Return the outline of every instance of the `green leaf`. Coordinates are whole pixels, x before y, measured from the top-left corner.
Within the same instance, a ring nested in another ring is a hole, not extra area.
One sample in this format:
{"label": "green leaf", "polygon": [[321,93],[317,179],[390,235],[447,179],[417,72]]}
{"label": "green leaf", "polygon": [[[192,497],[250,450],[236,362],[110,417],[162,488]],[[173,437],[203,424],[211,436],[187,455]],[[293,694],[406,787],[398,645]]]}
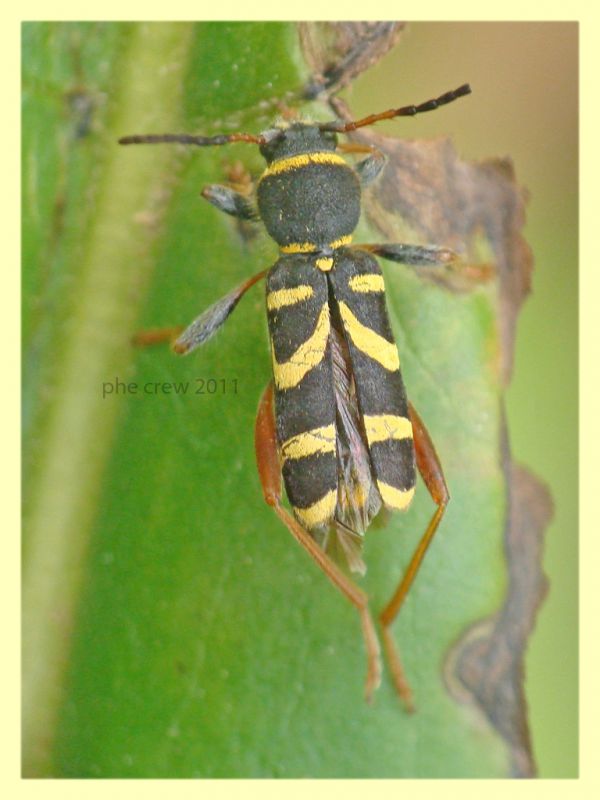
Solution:
{"label": "green leaf", "polygon": [[[468,626],[498,609],[506,584],[502,539],[506,510],[502,467],[498,325],[494,285],[459,295],[423,281],[404,267],[387,268],[389,302],[410,397],[429,427],[443,462],[453,501],[394,629],[416,697],[417,714],[406,716],[387,676],[371,707],[363,702],[365,655],[356,612],[328,583],[264,504],[254,462],[253,426],[258,400],[270,373],[262,290],[253,288],[217,337],[189,358],[177,358],[165,347],[135,351],[128,343],[134,329],[186,323],[238,283],[276,260],[276,248],[263,234],[253,238],[198,197],[203,184],[223,180],[224,165],[238,159],[256,173],[261,160],[250,145],[182,153],[175,147],[118,148],[121,134],[186,130],[210,132],[264,128],[279,102],[307,81],[293,25],[271,23],[114,25],[25,24],[24,29],[24,296],[26,303],[26,493],[24,685],[25,774],[82,777],[493,777],[508,775],[509,748],[484,717],[458,702],[447,686],[447,654]],[[412,509],[367,534],[365,587],[377,612],[391,595],[434,509],[422,483]]]}

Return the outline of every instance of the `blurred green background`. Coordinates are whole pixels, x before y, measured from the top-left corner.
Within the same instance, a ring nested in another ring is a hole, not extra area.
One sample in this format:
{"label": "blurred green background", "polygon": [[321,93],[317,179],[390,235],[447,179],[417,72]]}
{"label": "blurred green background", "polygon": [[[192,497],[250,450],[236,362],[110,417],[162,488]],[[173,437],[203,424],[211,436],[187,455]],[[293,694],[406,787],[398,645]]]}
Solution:
{"label": "blurred green background", "polygon": [[473,96],[438,113],[380,126],[396,135],[419,138],[451,135],[459,153],[470,160],[509,155],[514,162],[518,181],[530,194],[525,235],[535,255],[533,285],[518,322],[514,375],[507,395],[512,457],[531,468],[550,486],[555,505],[555,517],[546,534],[544,568],[550,580],[550,591],[540,612],[527,657],[527,689],[534,749],[541,777],[575,777],[578,771],[578,367],[578,23],[409,23],[398,46],[355,84],[349,98],[356,115],[413,102],[420,102],[467,81],[473,86]]}

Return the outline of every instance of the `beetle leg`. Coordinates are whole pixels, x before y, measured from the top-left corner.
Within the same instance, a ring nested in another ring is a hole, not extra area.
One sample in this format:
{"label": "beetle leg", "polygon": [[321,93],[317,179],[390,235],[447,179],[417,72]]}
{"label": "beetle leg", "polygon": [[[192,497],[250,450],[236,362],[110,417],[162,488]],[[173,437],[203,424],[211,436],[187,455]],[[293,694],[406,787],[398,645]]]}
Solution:
{"label": "beetle leg", "polygon": [[390,261],[414,267],[444,268],[452,271],[465,280],[473,284],[484,283],[492,279],[495,274],[495,267],[489,263],[470,264],[463,261],[456,252],[448,248],[433,245],[427,246],[392,243],[383,243],[381,244],[362,244],[352,245],[356,249],[363,250]]}
{"label": "beetle leg", "polygon": [[362,187],[368,186],[375,181],[385,166],[387,159],[386,155],[381,151],[373,147],[352,142],[338,144],[337,149],[342,152],[351,153],[369,153],[368,157],[356,164],[354,168],[358,175]]}
{"label": "beetle leg", "polygon": [[222,326],[231,314],[246,291],[265,276],[269,270],[267,269],[252,276],[207,309],[188,326],[173,344],[172,348],[178,354],[187,354],[204,343],[215,334],[218,329]]}
{"label": "beetle leg", "polygon": [[222,184],[212,184],[205,187],[201,193],[204,198],[221,211],[235,217],[244,220],[258,221],[260,217],[257,209],[253,202],[244,194]]}
{"label": "beetle leg", "polygon": [[417,466],[429,492],[437,507],[392,598],[379,616],[382,627],[384,645],[397,690],[409,709],[413,711],[411,691],[405,678],[399,656],[391,634],[390,627],[396,618],[443,516],[450,498],[439,459],[432,441],[422,421],[413,406],[409,402],[409,414],[413,430]]}
{"label": "beetle leg", "polygon": [[134,346],[139,347],[152,346],[157,344],[172,343],[180,334],[184,330],[184,326],[172,326],[162,328],[150,329],[136,332],[131,338],[131,342]]}
{"label": "beetle leg", "polygon": [[258,469],[265,500],[274,510],[296,540],[306,551],[330,580],[355,607],[359,613],[367,654],[368,665],[365,689],[366,700],[370,702],[373,692],[380,685],[381,675],[379,645],[375,629],[368,607],[368,597],[339,569],[295,518],[281,505],[281,469],[277,445],[273,407],[273,385],[270,381],[260,401],[255,428],[255,444]]}
{"label": "beetle leg", "polygon": [[436,267],[450,264],[458,259],[457,254],[450,249],[436,246],[426,246],[403,244],[383,244],[358,244],[353,246],[357,249],[364,250],[382,258],[392,261],[412,266]]}
{"label": "beetle leg", "polygon": [[358,174],[362,186],[365,187],[373,183],[382,171],[388,159],[383,152],[373,149],[370,156],[356,164],[355,168]]}
{"label": "beetle leg", "polygon": [[229,317],[244,294],[250,288],[267,274],[268,268],[252,276],[208,308],[188,326],[171,327],[139,332],[132,339],[133,344],[139,346],[151,345],[164,342],[171,342],[173,350],[179,354],[185,354],[196,348],[213,336]]}

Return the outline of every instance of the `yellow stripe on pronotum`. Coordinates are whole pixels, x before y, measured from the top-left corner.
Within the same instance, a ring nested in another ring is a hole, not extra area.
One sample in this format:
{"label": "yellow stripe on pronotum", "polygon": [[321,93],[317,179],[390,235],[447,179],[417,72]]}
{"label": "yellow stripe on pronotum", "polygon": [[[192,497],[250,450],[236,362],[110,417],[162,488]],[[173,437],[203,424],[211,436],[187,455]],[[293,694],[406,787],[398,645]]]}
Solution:
{"label": "yellow stripe on pronotum", "polygon": [[311,164],[338,164],[346,165],[344,158],[332,152],[316,152],[314,153],[301,154],[275,161],[267,167],[260,178],[261,181],[267,177],[295,170]]}
{"label": "yellow stripe on pronotum", "polygon": [[412,424],[408,418],[395,415],[384,414],[380,415],[364,415],[363,420],[366,434],[369,445],[379,442],[392,439],[401,440],[413,437]]}
{"label": "yellow stripe on pronotum", "polygon": [[343,236],[336,240],[335,240],[328,245],[331,250],[335,250],[341,247],[346,246],[350,244],[352,240],[352,235],[346,235],[348,236]]}
{"label": "yellow stripe on pronotum", "polygon": [[330,520],[334,514],[337,501],[337,490],[331,490],[325,494],[322,498],[306,508],[293,507],[296,515],[308,529],[312,529]]}
{"label": "yellow stripe on pronotum", "polygon": [[313,296],[314,292],[313,288],[309,285],[300,285],[287,289],[274,290],[267,295],[267,306],[268,310],[276,310],[283,307],[294,305]]}
{"label": "yellow stripe on pronotum", "polygon": [[272,360],[275,383],[278,389],[284,390],[297,386],[307,373],[323,360],[327,345],[330,329],[329,306],[325,303],[322,308],[314,330],[310,337],[302,343],[286,362],[278,362],[272,345]]}
{"label": "yellow stripe on pronotum", "polygon": [[359,321],[345,302],[340,301],[339,306],[341,316],[346,330],[355,346],[362,352],[380,364],[389,371],[398,370],[400,366],[398,352],[395,344],[390,342],[370,328],[364,325]]}
{"label": "yellow stripe on pronotum", "polygon": [[410,504],[413,498],[415,491],[415,487],[405,490],[401,490],[386,483],[378,480],[377,486],[383,501],[385,505],[397,510],[405,510]]}
{"label": "yellow stripe on pronotum", "polygon": [[334,424],[325,426],[310,430],[292,437],[283,443],[281,447],[281,455],[282,463],[290,459],[298,459],[317,454],[322,454],[336,451],[336,436]]}
{"label": "yellow stripe on pronotum", "polygon": [[280,253],[287,254],[308,253],[317,251],[317,246],[315,244],[307,242],[302,243],[293,243],[280,247]]}
{"label": "yellow stripe on pronotum", "polygon": [[[305,242],[301,243],[291,243],[280,247],[280,252],[283,254],[307,253],[316,252],[322,248],[318,245],[310,242]],[[330,250],[335,250],[341,247],[349,245],[352,240],[352,236],[347,235],[329,243],[326,247]]]}

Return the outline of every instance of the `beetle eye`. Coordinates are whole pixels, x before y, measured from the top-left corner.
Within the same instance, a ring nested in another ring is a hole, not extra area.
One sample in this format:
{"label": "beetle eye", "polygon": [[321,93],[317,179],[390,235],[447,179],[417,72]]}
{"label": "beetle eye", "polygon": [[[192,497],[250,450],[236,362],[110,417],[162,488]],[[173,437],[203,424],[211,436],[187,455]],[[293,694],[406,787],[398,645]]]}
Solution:
{"label": "beetle eye", "polygon": [[271,128],[261,134],[263,138],[263,142],[260,146],[260,151],[264,158],[269,162],[272,160],[279,144],[285,133],[280,128]]}
{"label": "beetle eye", "polygon": [[276,128],[271,128],[261,133],[261,137],[262,136],[266,144],[270,144],[282,134],[281,130]]}
{"label": "beetle eye", "polygon": [[323,140],[333,144],[337,144],[337,134],[333,131],[321,128],[320,131]]}

